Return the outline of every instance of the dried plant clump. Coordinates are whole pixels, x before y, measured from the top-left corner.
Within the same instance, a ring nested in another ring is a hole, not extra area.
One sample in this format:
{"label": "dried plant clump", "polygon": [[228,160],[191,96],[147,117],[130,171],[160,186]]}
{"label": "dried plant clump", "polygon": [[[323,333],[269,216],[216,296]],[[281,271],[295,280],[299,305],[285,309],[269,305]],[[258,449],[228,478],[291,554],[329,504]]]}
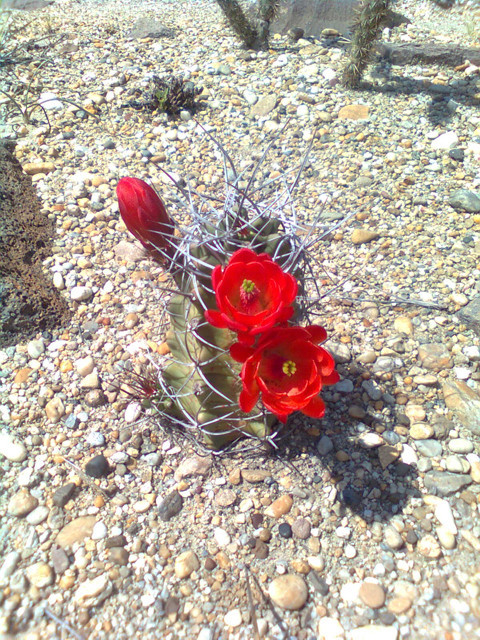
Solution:
{"label": "dried plant clump", "polygon": [[138,100],[137,99],[129,101],[125,106],[137,109],[145,108],[154,111],[164,112],[170,115],[177,116],[183,109],[194,113],[197,108],[196,98],[202,91],[202,87],[195,87],[193,83],[172,75],[164,79],[162,79],[157,76],[153,76],[151,80],[151,88],[146,94],[145,98]]}

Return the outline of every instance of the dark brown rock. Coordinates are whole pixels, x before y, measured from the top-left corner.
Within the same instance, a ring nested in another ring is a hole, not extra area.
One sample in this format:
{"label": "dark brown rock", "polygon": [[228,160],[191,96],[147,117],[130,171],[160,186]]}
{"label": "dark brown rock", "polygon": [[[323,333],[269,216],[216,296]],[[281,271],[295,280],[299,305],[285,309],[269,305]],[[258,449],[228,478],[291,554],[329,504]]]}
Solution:
{"label": "dark brown rock", "polygon": [[389,43],[379,42],[376,47],[381,56],[389,60],[392,64],[401,65],[420,63],[427,64],[438,64],[444,66],[455,67],[462,64],[467,60],[476,65],[480,65],[480,48],[471,48],[431,41],[427,42]]}

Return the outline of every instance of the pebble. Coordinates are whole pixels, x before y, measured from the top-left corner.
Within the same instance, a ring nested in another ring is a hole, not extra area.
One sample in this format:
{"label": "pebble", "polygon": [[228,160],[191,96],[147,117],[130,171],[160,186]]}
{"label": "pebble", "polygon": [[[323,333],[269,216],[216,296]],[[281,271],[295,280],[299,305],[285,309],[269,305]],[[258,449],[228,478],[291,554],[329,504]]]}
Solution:
{"label": "pebble", "polygon": [[91,288],[84,286],[74,286],[70,291],[70,298],[74,301],[79,302],[83,302],[91,299],[93,295],[93,292]]}
{"label": "pebble", "polygon": [[213,532],[214,538],[217,544],[221,549],[229,545],[231,541],[231,537],[226,530],[220,527],[216,527]]}
{"label": "pebble", "polygon": [[365,431],[358,436],[358,441],[361,446],[366,449],[372,449],[381,446],[384,442],[383,438],[378,434],[374,432]]}
{"label": "pebble", "polygon": [[[229,489],[224,489],[219,491],[215,498],[215,502],[220,506],[225,507],[232,506],[235,502],[237,498],[236,494],[233,490]],[[248,511],[251,505],[247,505],[247,507],[242,510],[242,503],[240,503],[239,508],[240,512]],[[252,504],[253,507],[253,501]]]}
{"label": "pebble", "polygon": [[275,500],[265,511],[266,515],[277,519],[289,512],[293,504],[293,500],[292,496],[288,494],[285,494]]}
{"label": "pebble", "polygon": [[56,490],[53,495],[52,500],[54,505],[60,507],[64,507],[65,505],[70,499],[72,497],[76,487],[75,483],[67,483]]}
{"label": "pebble", "polygon": [[25,461],[28,455],[27,449],[23,443],[11,434],[4,431],[0,432],[0,455],[2,456],[11,462],[21,462]]}
{"label": "pebble", "polygon": [[469,485],[472,481],[470,476],[465,474],[455,474],[433,470],[428,472],[425,476],[424,481],[425,486],[428,490],[435,489],[439,495],[445,496],[452,494],[460,490]]}
{"label": "pebble", "polygon": [[225,625],[234,628],[239,626],[243,624],[242,612],[238,609],[234,609],[227,612],[224,617],[224,621]]}
{"label": "pebble", "polygon": [[394,598],[390,600],[387,606],[388,611],[396,615],[400,615],[407,612],[412,606],[412,601],[408,598],[399,596]]}
{"label": "pebble", "polygon": [[338,119],[358,120],[362,120],[369,117],[369,108],[367,105],[359,104],[351,104],[343,107],[339,110],[338,115]]}
{"label": "pebble", "polygon": [[332,440],[327,436],[323,435],[318,441],[316,446],[317,450],[320,455],[326,455],[332,451],[334,447]]}
{"label": "pebble", "polygon": [[415,423],[411,425],[409,432],[410,436],[415,440],[427,440],[431,438],[434,434],[434,428],[430,425],[426,423]]}
{"label": "pebble", "polygon": [[51,567],[47,563],[39,562],[26,568],[26,574],[28,579],[33,586],[39,588],[43,588],[50,585],[54,583],[54,573]]}
{"label": "pebble", "polygon": [[371,380],[367,380],[362,383],[362,387],[369,397],[370,398],[375,401],[379,400],[382,396],[382,392],[375,381]]}
{"label": "pebble", "polygon": [[414,331],[414,327],[411,318],[406,316],[403,316],[395,318],[394,323],[394,328],[398,333],[402,333],[409,336],[413,335]]}
{"label": "pebble", "polygon": [[344,638],[344,634],[345,632],[343,627],[338,619],[333,617],[325,616],[319,619],[317,630],[317,640],[340,640]]}
{"label": "pebble", "polygon": [[398,531],[392,526],[386,526],[384,533],[384,539],[386,543],[391,549],[396,550],[400,549],[404,543],[402,538]]}
{"label": "pebble", "polygon": [[416,440],[415,445],[418,452],[422,455],[430,458],[433,457],[438,457],[442,455],[443,449],[441,443],[435,440],[431,439],[425,440]]}
{"label": "pebble", "polygon": [[92,534],[94,526],[96,522],[96,516],[81,516],[73,520],[60,530],[56,538],[56,544],[63,549],[71,548],[76,543],[80,543],[86,538],[90,538]]}
{"label": "pebble", "polygon": [[378,238],[379,234],[374,231],[366,229],[355,229],[351,236],[351,240],[353,244],[358,245],[365,244],[370,242]]}
{"label": "pebble", "polygon": [[420,554],[429,559],[436,559],[440,557],[442,553],[440,545],[434,536],[429,533],[421,538],[417,544],[417,549]]}
{"label": "pebble", "polygon": [[89,476],[95,478],[101,478],[107,476],[110,471],[110,467],[108,461],[102,453],[90,459],[85,466],[85,473]]}
{"label": "pebble", "polygon": [[449,149],[454,147],[458,144],[459,140],[457,135],[454,131],[450,131],[444,133],[440,135],[431,142],[431,146],[433,150],[444,150]]}
{"label": "pebble", "polygon": [[30,524],[34,526],[38,525],[45,521],[49,514],[50,509],[45,506],[38,506],[26,516],[26,521]]}
{"label": "pebble", "polygon": [[130,424],[136,422],[140,416],[142,412],[142,405],[138,402],[130,402],[127,406],[125,410],[124,419],[127,424]]}
{"label": "pebble", "polygon": [[92,373],[95,367],[95,363],[92,356],[87,356],[87,357],[76,360],[74,364],[75,369],[80,376],[84,377]]}
{"label": "pebble", "polygon": [[263,482],[270,476],[270,472],[264,469],[259,469],[243,468],[241,471],[241,476],[245,481],[253,484]]}
{"label": "pebble", "polygon": [[79,586],[74,595],[74,599],[77,604],[86,608],[97,606],[103,602],[112,593],[112,586],[109,581],[108,575],[105,573],[84,582]]}
{"label": "pebble", "polygon": [[445,549],[450,550],[454,548],[456,543],[455,535],[454,535],[443,526],[438,526],[435,531],[441,545]]}
{"label": "pebble", "polygon": [[181,495],[177,491],[173,491],[168,494],[165,497],[160,503],[158,507],[158,513],[161,520],[165,522],[170,520],[178,514],[181,510],[183,506],[183,499]]}
{"label": "pebble", "polygon": [[27,345],[27,352],[31,359],[37,359],[44,353],[45,349],[45,343],[43,339],[34,340],[30,341]]}
{"label": "pebble", "polygon": [[452,452],[460,454],[466,454],[470,453],[474,450],[474,446],[472,442],[466,439],[462,438],[457,438],[449,441],[448,447]]}
{"label": "pebble", "polygon": [[62,401],[59,397],[54,397],[46,404],[45,408],[45,412],[48,418],[51,422],[55,424],[59,422],[65,413],[65,409],[64,405]]}
{"label": "pebble", "polygon": [[3,585],[7,583],[8,579],[13,573],[21,558],[20,552],[14,551],[9,551],[4,557],[3,563],[0,568],[0,585]]}
{"label": "pebble", "polygon": [[311,525],[310,521],[305,518],[298,518],[293,522],[292,527],[292,531],[295,536],[300,539],[305,540],[310,537],[311,531]]}
{"label": "pebble", "polygon": [[200,565],[198,558],[194,552],[189,550],[180,554],[175,560],[174,568],[177,578],[182,579],[189,577],[193,572],[199,569]]}
{"label": "pebble", "polygon": [[372,624],[353,629],[350,631],[349,640],[398,640],[398,629],[392,626],[387,626]]}
{"label": "pebble", "polygon": [[419,347],[419,358],[423,367],[430,370],[439,371],[443,369],[450,368],[452,365],[450,357],[450,353],[443,343],[427,343]]}
{"label": "pebble", "polygon": [[7,514],[17,517],[24,517],[35,509],[38,505],[38,499],[31,494],[28,489],[22,488],[11,497],[8,503],[7,510]]}
{"label": "pebble", "polygon": [[100,521],[97,521],[94,526],[92,530],[91,536],[90,536],[92,540],[101,540],[106,538],[108,534],[108,530],[107,527],[104,522]]}
{"label": "pebble", "polygon": [[359,596],[363,603],[373,609],[377,609],[382,607],[385,603],[386,597],[385,592],[381,585],[368,581],[362,582],[359,592]]}
{"label": "pebble", "polygon": [[477,194],[470,190],[460,189],[451,194],[448,201],[450,205],[455,209],[472,213],[476,213],[480,212],[480,198]]}
{"label": "pebble", "polygon": [[56,574],[62,574],[70,567],[70,562],[68,556],[62,548],[56,548],[52,549],[51,556],[51,560],[54,570]]}
{"label": "pebble", "polygon": [[212,462],[211,458],[206,456],[202,457],[198,456],[192,456],[182,461],[182,462],[176,470],[174,474],[174,479],[178,482],[184,478],[192,476],[202,476],[207,474],[212,466]]}
{"label": "pebble", "polygon": [[289,523],[285,522],[279,525],[278,530],[279,535],[283,538],[287,539],[291,538],[293,534],[291,525]]}
{"label": "pebble", "polygon": [[470,471],[470,463],[466,460],[462,458],[458,455],[450,455],[445,458],[445,466],[447,470],[452,473],[456,473],[465,474]]}
{"label": "pebble", "polygon": [[299,576],[292,574],[287,574],[275,578],[270,584],[268,590],[269,595],[274,603],[283,609],[292,611],[301,609],[305,605],[308,595],[307,587],[304,580]]}

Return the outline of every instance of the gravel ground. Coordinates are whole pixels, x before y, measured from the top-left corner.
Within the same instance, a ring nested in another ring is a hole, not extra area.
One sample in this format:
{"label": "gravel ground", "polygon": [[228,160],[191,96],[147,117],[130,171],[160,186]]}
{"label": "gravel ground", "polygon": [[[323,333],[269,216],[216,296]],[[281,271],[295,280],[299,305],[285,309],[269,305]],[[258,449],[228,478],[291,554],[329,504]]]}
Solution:
{"label": "gravel ground", "polygon": [[[346,54],[335,36],[316,42],[275,37],[268,52],[247,55],[223,25],[214,2],[141,2],[100,2],[66,0],[27,16],[34,21],[20,37],[52,33],[51,61],[42,68],[43,90],[73,101],[92,115],[69,103],[47,103],[51,132],[44,123],[19,124],[16,155],[33,179],[44,210],[57,226],[52,255],[43,268],[74,311],[70,325],[0,350],[0,482],[0,638],[34,640],[58,638],[242,639],[265,638],[373,640],[466,640],[480,637],[480,363],[480,75],[477,67],[371,65],[363,90],[345,91],[336,78]],[[321,422],[295,417],[275,452],[199,457],[186,441],[165,432],[111,384],[125,367],[164,360],[162,269],[145,258],[120,221],[114,193],[119,177],[131,175],[152,181],[178,221],[189,221],[182,202],[161,169],[187,181],[200,193],[223,194],[223,164],[217,149],[187,113],[177,120],[124,106],[155,72],[182,74],[204,89],[197,121],[221,143],[243,169],[274,140],[259,181],[297,166],[313,138],[312,149],[297,194],[297,213],[305,223],[313,219],[328,193],[321,224],[331,225],[353,216],[315,247],[322,259],[321,283],[325,293],[318,319],[327,329],[342,381],[324,394],[328,413]],[[404,1],[397,7],[414,21],[384,34],[385,41],[421,41],[431,36],[473,47],[476,36],[463,31],[465,7],[448,12],[425,2]],[[176,30],[173,38],[131,38],[128,31],[142,14]]]}

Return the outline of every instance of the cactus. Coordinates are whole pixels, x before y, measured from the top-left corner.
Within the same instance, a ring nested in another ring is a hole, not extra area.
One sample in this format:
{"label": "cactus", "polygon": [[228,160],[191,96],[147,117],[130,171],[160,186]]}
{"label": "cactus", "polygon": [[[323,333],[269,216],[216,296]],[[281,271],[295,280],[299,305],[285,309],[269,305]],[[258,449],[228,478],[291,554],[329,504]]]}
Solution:
{"label": "cactus", "polygon": [[[199,209],[189,190],[177,185],[187,202],[192,222],[187,226],[172,231],[173,219],[166,220],[164,208],[151,195],[149,186],[139,187],[137,179],[122,178],[117,188],[122,215],[127,226],[137,225],[136,237],[147,239],[150,252],[156,251],[159,259],[168,269],[175,286],[165,290],[174,294],[165,305],[165,318],[169,324],[166,340],[171,353],[153,385],[150,379],[140,384],[144,404],[149,404],[161,417],[160,425],[179,429],[203,450],[218,451],[242,436],[259,443],[268,442],[272,444],[276,433],[277,418],[263,407],[244,413],[239,402],[242,389],[241,366],[232,356],[229,349],[238,339],[238,335],[226,328],[219,328],[207,320],[205,312],[216,308],[217,300],[212,284],[212,271],[218,265],[226,266],[235,252],[247,246],[257,254],[266,253],[286,272],[292,274],[298,283],[298,293],[293,305],[296,323],[308,317],[310,310],[322,296],[317,280],[315,261],[309,249],[334,229],[319,233],[318,224],[322,211],[321,206],[308,229],[298,222],[292,196],[307,157],[292,184],[287,184],[285,174],[260,185],[254,181],[268,148],[254,168],[245,188],[239,186],[244,176],[238,173],[228,153],[212,138],[223,154],[227,192],[218,210],[210,204],[219,199],[195,194],[203,200]],[[166,233],[156,233],[160,222],[167,228]],[[280,181],[283,188],[274,188]]]}
{"label": "cactus", "polygon": [[258,7],[259,20],[255,21],[249,18],[243,10],[238,0],[216,0],[231,27],[247,48],[256,50],[268,48],[269,27],[271,22],[278,12],[280,5],[280,0],[259,0]]}
{"label": "cactus", "polygon": [[166,338],[172,357],[171,361],[162,374],[162,388],[169,401],[163,407],[172,418],[197,429],[201,434],[205,446],[217,450],[243,435],[263,439],[269,436],[274,421],[273,417],[259,411],[255,414],[244,415],[239,407],[238,399],[241,388],[240,371],[241,367],[229,357],[229,348],[236,340],[235,334],[228,330],[214,327],[203,318],[205,309],[215,306],[215,298],[210,284],[212,267],[227,261],[229,256],[240,247],[249,246],[259,253],[266,252],[273,256],[280,264],[288,259],[291,253],[289,241],[279,232],[280,222],[261,215],[252,223],[241,221],[233,211],[216,225],[206,222],[203,226],[203,235],[208,240],[201,244],[192,242],[187,248],[188,253],[178,260],[173,276],[180,292],[171,298],[167,310],[171,325]]}
{"label": "cactus", "polygon": [[349,58],[343,70],[343,84],[348,87],[354,88],[359,85],[362,75],[370,60],[374,41],[378,38],[382,25],[385,21],[389,4],[389,0],[365,0],[359,12],[349,53]]}

